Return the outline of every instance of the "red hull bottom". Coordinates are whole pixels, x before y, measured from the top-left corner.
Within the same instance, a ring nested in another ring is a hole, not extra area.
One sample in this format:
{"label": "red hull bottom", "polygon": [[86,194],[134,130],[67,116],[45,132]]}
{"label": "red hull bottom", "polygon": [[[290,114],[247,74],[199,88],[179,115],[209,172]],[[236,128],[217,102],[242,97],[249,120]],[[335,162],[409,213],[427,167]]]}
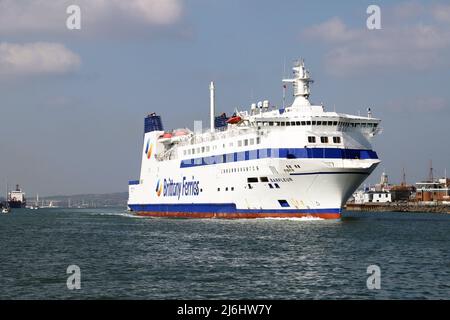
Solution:
{"label": "red hull bottom", "polygon": [[216,213],[200,212],[196,213],[188,212],[142,212],[137,212],[133,213],[138,216],[161,217],[167,217],[190,218],[208,218],[231,219],[244,219],[267,218],[295,218],[310,217],[326,219],[338,219],[341,217],[341,213],[316,213],[312,214],[308,213],[291,213],[287,214],[273,213],[238,213],[240,212],[232,213]]}

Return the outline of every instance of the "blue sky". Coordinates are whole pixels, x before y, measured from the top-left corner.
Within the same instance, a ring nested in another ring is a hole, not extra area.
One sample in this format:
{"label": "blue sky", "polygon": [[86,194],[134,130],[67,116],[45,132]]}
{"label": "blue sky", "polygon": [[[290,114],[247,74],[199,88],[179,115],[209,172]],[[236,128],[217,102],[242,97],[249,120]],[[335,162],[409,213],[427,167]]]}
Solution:
{"label": "blue sky", "polygon": [[[446,167],[450,170],[450,153],[447,134],[450,112],[449,73],[450,59],[450,7],[446,1],[297,1],[119,0],[25,1],[0,0],[0,148],[2,155],[0,163],[0,179],[22,184],[30,196],[38,192],[42,195],[113,192],[126,190],[128,180],[138,176],[144,115],[153,111],[161,114],[166,128],[193,126],[193,120],[203,120],[208,124],[209,80],[216,82],[217,109],[231,113],[236,107],[247,108],[253,102],[266,99],[281,106],[283,63],[288,73],[293,59],[303,57],[315,80],[311,100],[318,103],[323,102],[329,110],[356,114],[371,106],[375,116],[382,119],[383,133],[375,139],[374,146],[383,162],[368,182],[375,182],[384,168],[394,182],[399,182],[403,166],[410,182],[427,177],[429,160],[433,159],[436,175],[443,175]],[[81,30],[67,31],[65,10],[72,3],[81,7]],[[368,30],[366,9],[372,3],[381,7],[381,30]]]}

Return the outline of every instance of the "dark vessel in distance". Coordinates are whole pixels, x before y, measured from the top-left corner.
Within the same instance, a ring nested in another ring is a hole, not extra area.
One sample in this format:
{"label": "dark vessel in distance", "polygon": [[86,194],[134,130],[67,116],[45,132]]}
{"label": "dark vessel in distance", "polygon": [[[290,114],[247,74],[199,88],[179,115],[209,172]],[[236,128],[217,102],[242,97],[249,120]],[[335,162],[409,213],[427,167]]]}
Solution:
{"label": "dark vessel in distance", "polygon": [[25,194],[19,187],[19,185],[16,185],[16,189],[8,193],[8,197],[7,201],[10,208],[25,208],[26,204],[26,201]]}

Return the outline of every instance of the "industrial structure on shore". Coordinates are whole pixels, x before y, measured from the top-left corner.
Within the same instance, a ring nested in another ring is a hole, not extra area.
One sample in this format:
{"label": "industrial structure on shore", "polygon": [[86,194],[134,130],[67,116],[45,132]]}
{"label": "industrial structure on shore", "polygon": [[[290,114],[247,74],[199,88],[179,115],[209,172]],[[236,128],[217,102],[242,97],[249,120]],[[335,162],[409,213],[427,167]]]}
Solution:
{"label": "industrial structure on shore", "polygon": [[386,204],[390,203],[409,202],[416,204],[441,204],[446,205],[450,204],[450,179],[447,178],[446,173],[444,178],[434,178],[432,166],[430,166],[430,173],[428,179],[424,181],[416,182],[415,185],[407,185],[405,177],[405,173],[403,173],[403,180],[401,184],[397,185],[389,184],[388,175],[384,172],[382,173],[380,183],[370,187],[364,187],[364,189],[356,191],[353,196],[349,201],[350,204],[360,205],[382,203]]}

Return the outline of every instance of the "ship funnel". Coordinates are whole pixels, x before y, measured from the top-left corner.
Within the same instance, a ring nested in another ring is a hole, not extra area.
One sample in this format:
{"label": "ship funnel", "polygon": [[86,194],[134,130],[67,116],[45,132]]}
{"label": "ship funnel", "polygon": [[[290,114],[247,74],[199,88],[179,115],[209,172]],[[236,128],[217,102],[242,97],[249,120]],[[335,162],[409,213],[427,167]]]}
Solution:
{"label": "ship funnel", "polygon": [[144,127],[144,133],[146,133],[154,131],[161,131],[165,130],[163,128],[162,121],[160,116],[156,115],[156,113],[151,113],[145,118]]}
{"label": "ship funnel", "polygon": [[214,83],[212,80],[209,87],[210,91],[210,131],[213,132],[215,131],[214,120],[215,120],[214,116],[215,112],[215,90]]}

